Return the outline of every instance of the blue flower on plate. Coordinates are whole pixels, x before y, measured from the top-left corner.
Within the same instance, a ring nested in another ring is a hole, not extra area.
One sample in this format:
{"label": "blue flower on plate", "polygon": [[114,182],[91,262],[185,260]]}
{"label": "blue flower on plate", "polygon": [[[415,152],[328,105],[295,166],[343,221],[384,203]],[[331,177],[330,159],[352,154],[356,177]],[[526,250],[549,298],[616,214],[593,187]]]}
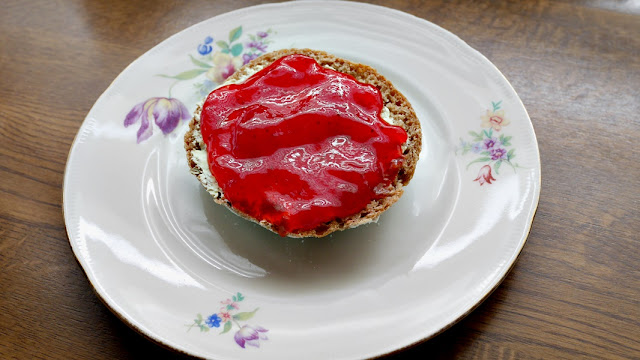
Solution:
{"label": "blue flower on plate", "polygon": [[211,328],[216,327],[216,328],[220,327],[221,318],[217,315],[219,314],[213,314],[206,319],[206,324]]}
{"label": "blue flower on plate", "polygon": [[212,46],[205,44],[199,44],[197,48],[198,53],[199,53],[202,55],[206,55],[212,52]]}
{"label": "blue flower on plate", "polygon": [[198,45],[197,50],[201,55],[206,55],[212,52],[213,48],[210,44],[213,42],[213,38],[211,36],[207,36],[204,40],[204,43]]}

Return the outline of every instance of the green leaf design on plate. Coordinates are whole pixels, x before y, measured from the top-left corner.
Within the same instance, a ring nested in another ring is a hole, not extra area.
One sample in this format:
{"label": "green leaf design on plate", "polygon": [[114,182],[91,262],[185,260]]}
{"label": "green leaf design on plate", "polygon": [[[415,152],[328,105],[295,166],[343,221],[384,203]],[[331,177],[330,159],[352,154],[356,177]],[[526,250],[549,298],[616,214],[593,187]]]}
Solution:
{"label": "green leaf design on plate", "polygon": [[196,59],[191,55],[189,55],[190,58],[193,63],[198,66],[208,69],[212,67],[212,66],[206,63]]}
{"label": "green leaf design on plate", "polygon": [[219,333],[222,334],[223,334],[231,330],[232,326],[231,321],[227,321],[225,324],[222,332]]}
{"label": "green leaf design on plate", "polygon": [[477,159],[476,159],[472,161],[467,165],[467,170],[469,167],[469,166],[475,163],[482,162],[486,162],[490,161],[491,158],[489,157],[482,157]]}
{"label": "green leaf design on plate", "polygon": [[502,160],[500,160],[495,163],[494,169],[497,175],[498,173],[499,175],[499,169],[502,163]]}
{"label": "green leaf design on plate", "polygon": [[231,52],[232,56],[237,56],[241,54],[243,50],[243,45],[239,43],[237,44],[236,44],[231,48]]}
{"label": "green leaf design on plate", "polygon": [[233,315],[233,317],[235,320],[244,321],[251,319],[259,309],[260,308],[257,308],[251,312],[243,312]]}
{"label": "green leaf design on plate", "polygon": [[216,43],[220,48],[224,50],[225,49],[229,49],[229,45],[225,42],[221,40],[217,41]]}
{"label": "green leaf design on plate", "polygon": [[240,293],[238,291],[237,295],[237,299],[239,299],[236,301],[240,301],[244,300],[244,296]]}
{"label": "green leaf design on plate", "polygon": [[507,159],[510,160],[514,157],[515,157],[515,153],[514,155],[515,149],[512,149],[508,151],[507,155]]}
{"label": "green leaf design on plate", "polygon": [[237,40],[241,37],[242,33],[242,26],[240,26],[230,31],[229,36],[229,43],[231,43]]}
{"label": "green leaf design on plate", "polygon": [[167,78],[171,78],[179,80],[187,80],[192,79],[207,71],[206,69],[195,69],[187,71],[186,71],[174,76],[165,75],[161,74],[157,75],[159,76]]}
{"label": "green leaf design on plate", "polygon": [[469,134],[474,137],[474,141],[479,141],[483,140],[483,133],[477,133],[473,131],[469,131]]}

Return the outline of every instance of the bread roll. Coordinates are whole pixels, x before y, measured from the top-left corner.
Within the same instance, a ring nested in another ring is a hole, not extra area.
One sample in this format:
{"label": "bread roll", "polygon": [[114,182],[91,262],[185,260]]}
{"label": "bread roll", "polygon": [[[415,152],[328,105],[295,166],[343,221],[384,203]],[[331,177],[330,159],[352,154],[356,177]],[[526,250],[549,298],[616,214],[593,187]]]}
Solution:
{"label": "bread roll", "polygon": [[342,59],[322,51],[306,49],[286,49],[265,54],[246,64],[230,77],[223,85],[241,83],[254,74],[282,57],[295,54],[305,55],[314,59],[320,66],[352,76],[359,82],[372,85],[381,92],[383,103],[381,116],[384,120],[402,128],[407,133],[407,140],[402,145],[402,163],[395,179],[385,190],[384,197],[371,200],[363,209],[345,217],[332,219],[319,224],[314,224],[314,228],[298,231],[288,232],[264,219],[257,219],[233,206],[227,197],[209,168],[206,145],[201,132],[201,121],[202,105],[198,106],[190,123],[189,129],[185,135],[184,141],[190,172],[195,175],[205,188],[213,197],[214,202],[227,207],[240,216],[255,222],[274,232],[291,237],[323,237],[335,231],[348,229],[377,220],[379,216],[401,197],[404,188],[410,181],[414,173],[421,148],[421,131],[420,124],[412,107],[408,101],[393,85],[372,67]]}

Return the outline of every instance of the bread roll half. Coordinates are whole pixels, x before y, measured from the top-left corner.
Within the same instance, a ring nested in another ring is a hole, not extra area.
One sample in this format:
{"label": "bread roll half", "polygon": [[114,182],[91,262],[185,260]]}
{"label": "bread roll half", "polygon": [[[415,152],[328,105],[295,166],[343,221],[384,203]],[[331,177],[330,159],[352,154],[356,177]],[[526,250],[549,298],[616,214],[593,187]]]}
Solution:
{"label": "bread roll half", "polygon": [[410,103],[393,85],[372,67],[342,59],[322,51],[306,49],[286,49],[268,53],[257,58],[242,67],[223,84],[240,83],[258,71],[284,56],[295,54],[306,55],[316,60],[321,66],[352,76],[359,82],[372,85],[380,91],[383,101],[382,118],[394,125],[402,127],[407,134],[407,140],[402,146],[403,162],[397,176],[383,198],[373,200],[362,210],[349,216],[320,224],[311,230],[283,234],[282,230],[267,221],[254,218],[233,207],[209,169],[206,146],[202,138],[200,118],[202,107],[198,106],[184,139],[184,143],[190,172],[197,177],[216,203],[225,206],[243,218],[253,221],[270,230],[291,237],[323,237],[335,231],[348,229],[377,220],[379,216],[401,197],[404,188],[410,181],[414,173],[421,148],[421,130],[419,121]]}

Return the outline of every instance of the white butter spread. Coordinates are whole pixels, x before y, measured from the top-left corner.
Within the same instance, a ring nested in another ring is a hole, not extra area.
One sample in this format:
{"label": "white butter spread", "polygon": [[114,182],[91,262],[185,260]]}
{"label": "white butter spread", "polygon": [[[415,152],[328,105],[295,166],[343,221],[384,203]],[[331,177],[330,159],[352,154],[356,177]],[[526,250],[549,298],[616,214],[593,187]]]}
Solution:
{"label": "white butter spread", "polygon": [[249,68],[245,69],[243,73],[238,76],[240,77],[236,80],[227,79],[221,86],[225,85],[234,84],[238,84],[243,82],[250,77],[264,68],[264,66],[262,65],[256,65],[256,66]]}
{"label": "white butter spread", "polygon": [[202,170],[202,172],[208,176],[211,176],[207,160],[207,156],[206,151],[202,150],[193,150],[192,153],[193,160]]}
{"label": "white butter spread", "polygon": [[211,174],[207,159],[208,159],[206,150],[191,150],[192,159],[196,164],[202,171],[202,173],[200,176],[201,180],[206,183],[207,187],[207,191],[213,195],[217,195],[216,193],[220,191],[220,189],[212,174]]}
{"label": "white butter spread", "polygon": [[380,114],[382,119],[391,125],[394,125],[399,126],[399,124],[397,124],[395,120],[392,116],[390,110],[385,106],[382,107],[381,114]]}

